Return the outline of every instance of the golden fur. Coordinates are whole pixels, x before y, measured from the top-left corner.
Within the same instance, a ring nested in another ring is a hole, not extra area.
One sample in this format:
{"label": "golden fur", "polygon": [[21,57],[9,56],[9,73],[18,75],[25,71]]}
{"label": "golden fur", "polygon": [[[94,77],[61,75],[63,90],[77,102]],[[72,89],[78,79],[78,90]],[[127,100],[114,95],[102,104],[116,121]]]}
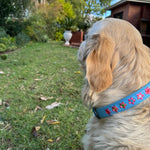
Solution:
{"label": "golden fur", "polygon": [[[98,22],[94,24],[87,34],[87,38],[81,45],[79,49],[78,56],[78,60],[80,61],[85,73],[85,84],[82,90],[82,98],[84,103],[89,107],[100,107],[105,106],[121,99],[127,96],[142,87],[150,81],[150,57],[149,48],[144,45],[140,34],[131,24],[126,21],[118,19],[109,18]],[[84,149],[87,150],[150,150],[150,99],[147,99],[142,103],[135,107],[126,111],[119,113],[107,118],[102,119],[98,120],[94,115],[90,120],[87,126],[87,132],[83,138]]]}

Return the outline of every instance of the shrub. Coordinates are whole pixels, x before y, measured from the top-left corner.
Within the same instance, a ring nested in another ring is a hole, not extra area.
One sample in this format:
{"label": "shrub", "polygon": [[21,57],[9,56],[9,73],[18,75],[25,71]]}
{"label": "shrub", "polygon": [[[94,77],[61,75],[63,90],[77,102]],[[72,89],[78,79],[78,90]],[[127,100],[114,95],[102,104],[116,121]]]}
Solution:
{"label": "shrub", "polygon": [[63,33],[61,31],[57,31],[55,34],[55,40],[59,41],[63,39]]}
{"label": "shrub", "polygon": [[8,34],[12,37],[13,37],[17,36],[20,32],[24,30],[26,26],[26,22],[22,20],[19,20],[15,19],[17,20],[12,19],[10,20],[9,20],[6,22],[5,29],[7,33]]}
{"label": "shrub", "polygon": [[26,44],[30,41],[30,37],[26,34],[23,32],[19,33],[16,37],[16,43],[18,46],[22,46]]}
{"label": "shrub", "polygon": [[15,42],[15,38],[13,38],[9,36],[8,37],[4,37],[0,38],[0,44],[6,45],[4,46],[6,47],[5,50],[9,50],[16,49],[17,48]]}
{"label": "shrub", "polygon": [[27,27],[26,32],[28,36],[29,34],[29,38],[30,37],[32,41],[43,42],[47,41],[48,37],[46,33],[46,31],[44,25],[41,25],[37,22],[32,22],[32,25],[28,26]]}
{"label": "shrub", "polygon": [[0,28],[0,37],[7,37],[9,35],[7,35],[5,30],[1,27]]}
{"label": "shrub", "polygon": [[7,55],[5,54],[4,54],[0,56],[2,60],[6,60],[7,59]]}
{"label": "shrub", "polygon": [[0,43],[0,52],[3,52],[7,50],[6,46],[2,43]]}

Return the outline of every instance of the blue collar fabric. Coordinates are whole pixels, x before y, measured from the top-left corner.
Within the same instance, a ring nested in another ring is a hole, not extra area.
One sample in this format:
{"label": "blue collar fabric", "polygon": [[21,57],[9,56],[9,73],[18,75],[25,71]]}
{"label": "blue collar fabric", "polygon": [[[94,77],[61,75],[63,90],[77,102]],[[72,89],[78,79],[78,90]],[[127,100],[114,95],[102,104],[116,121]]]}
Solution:
{"label": "blue collar fabric", "polygon": [[149,83],[145,85],[145,86],[128,96],[118,101],[106,106],[98,108],[93,108],[94,115],[98,118],[100,119],[103,118],[111,116],[117,113],[122,112],[131,108],[139,104],[145,100],[150,97],[150,81]]}

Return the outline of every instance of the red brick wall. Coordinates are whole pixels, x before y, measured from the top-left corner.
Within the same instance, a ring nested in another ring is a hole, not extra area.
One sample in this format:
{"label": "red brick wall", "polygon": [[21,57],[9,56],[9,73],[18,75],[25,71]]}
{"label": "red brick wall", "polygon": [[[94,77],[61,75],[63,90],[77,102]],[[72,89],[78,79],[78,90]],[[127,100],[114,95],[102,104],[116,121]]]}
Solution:
{"label": "red brick wall", "polygon": [[72,35],[72,37],[70,41],[71,45],[73,43],[81,43],[83,40],[83,31],[76,31],[78,32],[73,32]]}
{"label": "red brick wall", "polygon": [[114,13],[115,14],[122,12],[123,12],[123,19],[126,20],[128,19],[128,14],[129,4],[125,3],[127,4],[122,5],[121,7],[117,7],[117,8],[111,10],[111,17],[114,17]]}
{"label": "red brick wall", "polygon": [[150,19],[150,5],[147,4],[147,6],[143,6],[143,11],[142,18],[149,19]]}
{"label": "red brick wall", "polygon": [[135,26],[135,27],[139,29],[140,24],[141,12],[142,6],[132,3],[131,2],[129,6],[128,17],[128,21]]}

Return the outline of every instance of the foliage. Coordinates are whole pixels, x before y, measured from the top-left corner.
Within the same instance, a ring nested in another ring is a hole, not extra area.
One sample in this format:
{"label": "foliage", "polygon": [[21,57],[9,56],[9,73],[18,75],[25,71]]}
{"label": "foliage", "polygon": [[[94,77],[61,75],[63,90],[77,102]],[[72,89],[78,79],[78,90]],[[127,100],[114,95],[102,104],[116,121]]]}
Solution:
{"label": "foliage", "polygon": [[26,28],[25,32],[30,36],[33,41],[46,42],[48,38],[46,37],[48,37],[51,39],[61,40],[62,38],[63,33],[66,28],[66,25],[68,28],[72,27],[72,29],[76,28],[74,25],[74,23],[70,24],[66,24],[66,18],[72,19],[76,17],[71,4],[69,3],[71,2],[65,2],[65,0],[48,0],[46,4],[45,5],[41,4],[39,4],[38,9],[36,8],[35,7],[32,11],[32,15],[28,20],[29,23]]}
{"label": "foliage", "polygon": [[[4,150],[10,148],[14,150],[44,150],[48,149],[57,150],[77,150],[82,149],[81,139],[83,135],[86,124],[91,115],[91,112],[83,106],[80,95],[82,84],[83,75],[73,73],[80,69],[79,64],[76,59],[77,49],[74,49],[66,47],[62,47],[63,42],[56,42],[52,41],[49,43],[36,43],[28,44],[20,50],[12,53],[8,53],[8,57],[5,61],[1,61],[1,71],[6,72],[1,75],[0,81],[1,85],[0,90],[1,99],[3,100],[3,105],[0,106],[1,112],[0,118],[6,122],[0,125],[0,137],[1,149]],[[56,101],[64,104],[51,110],[47,110],[45,107]],[[39,136],[35,137],[31,133],[32,128],[37,125],[40,126]],[[49,120],[56,120],[60,122],[59,124],[50,125],[46,122]],[[42,96],[47,97],[51,97],[51,99],[44,101],[38,99]],[[43,116],[46,116],[43,123],[41,123]],[[5,105],[5,102],[9,106],[9,110]],[[34,109],[38,106],[43,109]],[[53,142],[48,141],[52,138]]]}
{"label": "foliage", "polygon": [[5,54],[4,54],[0,56],[2,60],[6,60],[7,59],[7,55]]}
{"label": "foliage", "polygon": [[30,41],[30,37],[23,32],[20,32],[16,37],[16,44],[19,46],[23,46],[29,42]]}
{"label": "foliage", "polygon": [[5,28],[5,29],[7,33],[8,34],[13,37],[18,36],[16,35],[23,31],[26,27],[27,25],[26,21],[25,21],[21,19],[9,19],[6,21]]}
{"label": "foliage", "polygon": [[4,26],[5,25],[5,21],[9,18],[7,17],[13,17],[22,18],[24,17],[26,12],[26,8],[28,8],[30,4],[31,0],[0,0],[0,26]]}
{"label": "foliage", "polygon": [[45,22],[40,19],[40,16],[33,16],[29,19],[31,20],[28,20],[29,23],[25,30],[25,33],[30,37],[32,41],[42,42],[46,40],[45,39],[44,37],[47,37],[46,28]]}
{"label": "foliage", "polygon": [[[65,0],[68,1],[72,4],[73,8],[73,12],[74,11],[76,15],[75,19],[74,19],[78,28],[83,30],[85,31],[90,27],[92,23],[96,21],[101,19],[103,14],[105,11],[105,9],[104,8],[109,5],[110,5],[111,0],[79,0],[81,1],[75,0]],[[94,16],[96,15],[97,17],[91,21],[89,18],[90,18],[90,15],[94,15]]]}
{"label": "foliage", "polygon": [[7,48],[6,47],[3,43],[0,43],[0,52],[4,52]]}
{"label": "foliage", "polygon": [[63,35],[61,31],[56,31],[55,36],[55,40],[57,41],[61,41],[63,39]]}
{"label": "foliage", "polygon": [[8,36],[5,30],[1,27],[0,28],[0,38],[3,37],[7,37]]}
{"label": "foliage", "polygon": [[1,51],[12,50],[17,48],[15,44],[15,38],[13,38],[9,36],[7,37],[1,37],[0,40],[1,47]]}

